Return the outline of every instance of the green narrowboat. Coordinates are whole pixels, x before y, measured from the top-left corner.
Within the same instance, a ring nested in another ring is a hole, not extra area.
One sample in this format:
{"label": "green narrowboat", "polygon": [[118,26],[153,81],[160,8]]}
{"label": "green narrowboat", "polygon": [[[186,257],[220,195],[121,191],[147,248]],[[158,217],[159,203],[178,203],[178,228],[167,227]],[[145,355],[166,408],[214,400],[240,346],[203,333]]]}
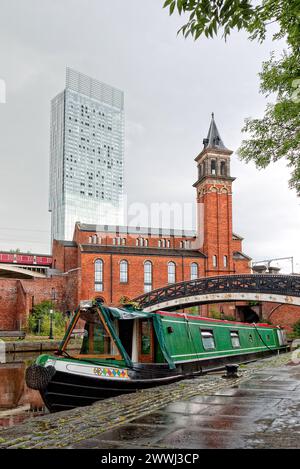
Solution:
{"label": "green narrowboat", "polygon": [[172,382],[181,379],[198,375],[214,369],[220,369],[231,363],[247,362],[261,356],[286,350],[287,344],[284,329],[266,324],[252,324],[207,318],[176,312],[157,311],[153,314],[129,307],[115,308],[91,301],[81,303],[69,325],[68,329],[58,351],[53,355],[42,354],[26,371],[26,382],[29,387],[39,390],[50,412],[88,405],[96,401],[117,395]]}

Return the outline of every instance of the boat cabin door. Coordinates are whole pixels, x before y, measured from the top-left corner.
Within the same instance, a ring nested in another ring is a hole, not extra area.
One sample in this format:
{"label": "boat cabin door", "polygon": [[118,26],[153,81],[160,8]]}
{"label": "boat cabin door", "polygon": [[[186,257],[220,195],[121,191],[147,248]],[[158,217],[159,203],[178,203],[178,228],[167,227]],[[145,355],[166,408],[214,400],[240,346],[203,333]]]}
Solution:
{"label": "boat cabin door", "polygon": [[153,324],[151,319],[145,318],[140,319],[135,319],[134,329],[134,333],[133,335],[135,343],[133,349],[133,360],[142,363],[154,363],[154,341]]}

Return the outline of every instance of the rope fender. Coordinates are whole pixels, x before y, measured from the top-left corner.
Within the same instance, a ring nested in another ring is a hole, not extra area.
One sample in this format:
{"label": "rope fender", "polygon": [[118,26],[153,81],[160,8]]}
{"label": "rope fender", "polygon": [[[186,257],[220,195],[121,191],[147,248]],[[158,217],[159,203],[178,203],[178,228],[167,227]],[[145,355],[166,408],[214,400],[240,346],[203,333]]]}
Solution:
{"label": "rope fender", "polygon": [[45,367],[36,364],[32,364],[26,369],[25,378],[26,383],[29,388],[36,390],[42,390],[46,388],[49,383],[56,372],[55,366],[49,366]]}

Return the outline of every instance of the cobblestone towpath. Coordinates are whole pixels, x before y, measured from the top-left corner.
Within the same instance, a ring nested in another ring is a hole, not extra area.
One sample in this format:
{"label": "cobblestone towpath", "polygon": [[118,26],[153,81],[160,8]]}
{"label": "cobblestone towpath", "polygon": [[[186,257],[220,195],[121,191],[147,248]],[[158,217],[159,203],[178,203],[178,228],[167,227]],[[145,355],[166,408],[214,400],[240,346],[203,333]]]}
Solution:
{"label": "cobblestone towpath", "polygon": [[123,448],[300,448],[300,365],[291,364],[291,354],[284,354],[239,367],[239,378],[228,380],[222,377],[224,372],[209,374],[192,379],[98,402],[90,406],[34,418],[21,425],[0,431],[0,448],[104,448],[108,449]]}

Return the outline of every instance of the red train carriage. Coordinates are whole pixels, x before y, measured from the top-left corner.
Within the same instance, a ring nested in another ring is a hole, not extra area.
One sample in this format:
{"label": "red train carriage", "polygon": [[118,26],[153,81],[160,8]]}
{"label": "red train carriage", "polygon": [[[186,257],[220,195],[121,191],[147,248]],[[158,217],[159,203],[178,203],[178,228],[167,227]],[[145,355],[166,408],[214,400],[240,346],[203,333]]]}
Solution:
{"label": "red train carriage", "polygon": [[0,252],[0,263],[10,264],[33,265],[51,267],[52,263],[52,258],[51,256],[35,254],[21,253]]}

